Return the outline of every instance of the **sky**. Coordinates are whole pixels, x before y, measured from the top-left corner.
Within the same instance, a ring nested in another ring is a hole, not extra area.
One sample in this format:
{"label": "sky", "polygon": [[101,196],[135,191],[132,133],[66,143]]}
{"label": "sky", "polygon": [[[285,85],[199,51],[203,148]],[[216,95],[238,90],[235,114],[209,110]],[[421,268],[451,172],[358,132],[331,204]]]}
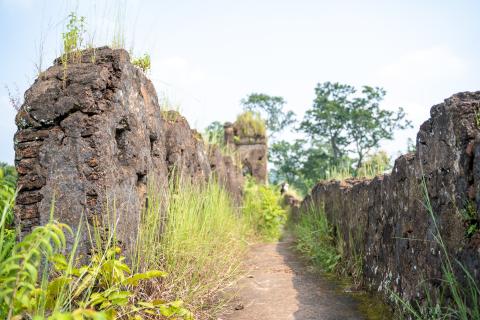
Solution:
{"label": "sky", "polygon": [[[327,81],[339,82],[359,87],[366,85],[382,87],[388,92],[382,106],[387,109],[404,108],[415,128],[397,133],[394,140],[382,143],[382,148],[394,157],[405,151],[407,138],[415,139],[420,124],[428,119],[430,108],[457,92],[480,90],[480,1],[427,1],[362,1],[252,0],[233,1],[133,0],[77,1],[55,0],[0,0],[0,161],[14,163],[13,143],[15,111],[9,102],[8,86],[13,96],[20,95],[33,83],[39,67],[43,70],[51,66],[53,59],[61,53],[61,35],[71,11],[86,17],[88,38],[97,45],[110,45],[114,34],[124,34],[126,48],[135,55],[150,54],[153,67],[149,74],[160,97],[166,97],[177,106],[193,127],[201,130],[213,121],[233,121],[242,109],[239,101],[252,91],[281,96],[287,101],[286,108],[294,111],[299,119],[312,104],[315,84]],[[294,134],[284,133],[285,138],[293,138]]]}

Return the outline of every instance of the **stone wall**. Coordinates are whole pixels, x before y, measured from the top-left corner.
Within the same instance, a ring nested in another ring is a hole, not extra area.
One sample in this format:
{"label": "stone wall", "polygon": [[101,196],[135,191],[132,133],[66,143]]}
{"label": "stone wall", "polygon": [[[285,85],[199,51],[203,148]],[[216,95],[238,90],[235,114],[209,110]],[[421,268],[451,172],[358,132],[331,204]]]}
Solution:
{"label": "stone wall", "polygon": [[225,145],[235,151],[241,162],[243,175],[250,175],[260,183],[267,183],[268,175],[267,169],[268,155],[267,136],[244,136],[236,123],[227,123],[224,125]]}
{"label": "stone wall", "polygon": [[15,207],[16,222],[24,232],[49,220],[51,204],[55,201],[55,219],[76,227],[82,216],[90,222],[96,217],[103,218],[108,214],[118,218],[117,235],[126,246],[135,239],[141,209],[144,205],[147,184],[159,190],[166,190],[169,176],[174,172],[187,179],[197,182],[209,179],[213,170],[219,181],[228,188],[236,199],[240,198],[242,178],[240,168],[234,167],[232,159],[218,155],[210,157],[199,134],[192,130],[182,116],[172,111],[161,111],[154,87],[141,70],[130,63],[130,57],[126,51],[104,47],[85,51],[78,61],[71,61],[65,66],[57,59],[54,65],[41,74],[25,95],[25,101],[16,118],[18,130],[15,136],[15,161],[19,176],[18,184],[20,188]]}
{"label": "stone wall", "polygon": [[[388,296],[392,289],[406,299],[424,299],[426,291],[433,296],[439,295],[442,275],[442,260],[445,256],[434,236],[436,232],[436,223],[450,255],[460,261],[480,284],[480,233],[466,234],[467,227],[479,222],[480,194],[480,131],[478,126],[480,103],[480,92],[467,92],[457,94],[432,107],[430,119],[422,124],[416,140],[416,152],[398,157],[391,173],[368,180],[356,180],[319,182],[302,204],[302,213],[310,206],[323,207],[338,237],[338,241],[349,262],[360,261],[362,283],[373,290],[377,290]],[[424,206],[426,199],[422,182],[423,176],[434,215],[434,220]],[[457,270],[459,279],[464,279],[461,271]]]}

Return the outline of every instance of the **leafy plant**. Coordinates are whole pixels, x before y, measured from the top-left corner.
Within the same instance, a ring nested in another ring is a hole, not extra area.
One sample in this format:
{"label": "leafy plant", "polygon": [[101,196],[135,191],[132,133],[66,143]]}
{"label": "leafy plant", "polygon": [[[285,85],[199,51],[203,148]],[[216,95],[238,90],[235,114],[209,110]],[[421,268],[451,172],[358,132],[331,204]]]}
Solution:
{"label": "leafy plant", "polygon": [[143,56],[136,58],[135,58],[132,60],[132,64],[138,67],[144,72],[146,72],[150,70],[151,68],[151,59],[149,54],[145,53]]}
{"label": "leafy plant", "polygon": [[247,178],[244,190],[244,203],[242,212],[244,216],[254,228],[256,232],[256,234],[266,240],[276,240],[280,238],[282,231],[282,229],[286,221],[286,211],[281,207],[282,199],[278,189],[270,186],[257,184],[252,178]]}
{"label": "leafy plant", "polygon": [[68,17],[68,22],[66,26],[66,31],[62,33],[63,47],[63,56],[62,60],[67,59],[70,55],[79,51],[82,47],[86,30],[86,21],[84,16],[78,17],[75,12],[71,12]]}

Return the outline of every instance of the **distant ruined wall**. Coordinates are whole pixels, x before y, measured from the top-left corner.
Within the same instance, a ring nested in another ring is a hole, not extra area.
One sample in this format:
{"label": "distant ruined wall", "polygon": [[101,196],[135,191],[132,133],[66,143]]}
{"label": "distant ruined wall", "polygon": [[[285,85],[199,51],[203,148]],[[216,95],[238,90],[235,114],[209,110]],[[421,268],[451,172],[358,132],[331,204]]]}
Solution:
{"label": "distant ruined wall", "polygon": [[240,198],[242,178],[240,170],[233,165],[233,160],[226,157],[215,157],[210,159],[200,135],[191,129],[185,119],[174,111],[161,111],[154,87],[141,70],[130,63],[130,58],[126,50],[113,50],[107,47],[83,51],[81,62],[69,63],[65,69],[58,58],[50,69],[42,73],[25,95],[25,101],[16,118],[18,130],[15,136],[15,163],[19,175],[18,184],[20,188],[15,207],[16,222],[24,232],[29,231],[33,226],[46,223],[49,219],[50,206],[55,198],[55,219],[76,227],[82,215],[91,222],[96,217],[102,217],[114,206],[119,221],[117,231],[120,240],[127,246],[135,239],[141,209],[145,203],[148,182],[160,191],[166,191],[169,175],[174,172],[195,182],[207,181],[213,169],[218,179],[232,194],[236,199]]}
{"label": "distant ruined wall", "polygon": [[267,183],[268,174],[267,170],[268,154],[267,136],[244,136],[239,128],[237,128],[236,123],[226,123],[224,126],[225,141],[226,145],[234,150],[241,161],[243,176],[250,175],[257,180],[256,181],[263,184]]}
{"label": "distant ruined wall", "polygon": [[[480,134],[477,115],[480,108],[480,92],[457,93],[431,109],[431,118],[422,124],[417,137],[415,153],[403,155],[397,159],[391,173],[368,180],[356,180],[319,182],[302,204],[302,213],[309,205],[324,206],[328,219],[334,227],[348,259],[353,262],[355,254],[361,258],[363,282],[373,290],[377,290],[389,297],[389,290],[394,290],[406,299],[418,298],[424,300],[426,291],[433,295],[439,295],[442,275],[442,251],[434,239],[435,229],[434,223],[424,206],[425,198],[422,191],[422,177],[424,177],[438,227],[450,254],[462,263],[480,284],[480,232],[467,237],[466,229],[470,224],[478,223],[480,215]],[[463,217],[468,211],[473,217],[468,221]],[[457,270],[461,280],[461,271]]]}

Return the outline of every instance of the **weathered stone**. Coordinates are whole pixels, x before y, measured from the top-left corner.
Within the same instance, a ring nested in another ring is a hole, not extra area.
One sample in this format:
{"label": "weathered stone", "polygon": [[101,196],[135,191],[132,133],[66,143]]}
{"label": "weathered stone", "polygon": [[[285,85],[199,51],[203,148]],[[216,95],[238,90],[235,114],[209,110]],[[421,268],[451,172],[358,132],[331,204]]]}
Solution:
{"label": "weathered stone", "polygon": [[[438,296],[441,290],[442,264],[445,258],[443,250],[435,239],[438,228],[449,254],[463,264],[480,284],[480,235],[478,231],[471,237],[466,235],[465,221],[461,214],[469,210],[476,210],[477,219],[473,222],[477,223],[480,206],[480,131],[477,125],[477,114],[480,107],[480,92],[467,92],[454,95],[431,109],[431,118],[422,125],[418,134],[415,154],[408,154],[398,158],[391,173],[368,180],[348,180],[341,183],[337,181],[320,182],[312,190],[311,195],[302,202],[302,211],[310,205],[323,206],[328,219],[334,227],[347,260],[351,262],[360,257],[363,262],[362,275],[364,284],[389,296],[392,289],[406,299],[418,299],[422,302],[427,292],[432,297]],[[425,207],[424,182],[433,211],[434,220]],[[456,273],[462,282],[461,271],[455,263]]]}
{"label": "weathered stone", "polygon": [[242,167],[242,171],[245,176],[249,175],[255,178],[259,183],[266,183],[268,178],[267,165],[268,157],[267,159],[268,151],[267,140],[265,136],[243,136],[239,127],[238,129],[236,124],[226,123],[224,127],[225,142],[228,147],[235,151],[241,162]]}
{"label": "weathered stone", "polygon": [[[121,244],[128,249],[135,239],[141,212],[145,202],[147,183],[165,194],[170,174],[174,172],[186,178],[199,182],[208,180],[211,173],[210,165],[205,147],[198,134],[191,129],[185,119],[177,114],[168,113],[162,114],[154,87],[141,70],[130,63],[130,57],[126,51],[103,47],[86,51],[63,67],[61,59],[57,59],[54,66],[42,73],[25,95],[25,102],[17,114],[16,153],[16,166],[19,173],[19,183],[20,189],[15,208],[16,223],[22,226],[22,231],[29,231],[32,226],[47,223],[50,218],[50,208],[55,200],[55,219],[76,228],[83,216],[86,221],[107,221],[107,213],[111,222],[116,224],[117,237]],[[226,186],[237,183],[228,171],[236,169],[224,158],[227,169],[219,175],[227,181]],[[88,242],[87,233],[82,232],[81,246],[85,247]],[[228,190],[240,192],[240,186]]]}

